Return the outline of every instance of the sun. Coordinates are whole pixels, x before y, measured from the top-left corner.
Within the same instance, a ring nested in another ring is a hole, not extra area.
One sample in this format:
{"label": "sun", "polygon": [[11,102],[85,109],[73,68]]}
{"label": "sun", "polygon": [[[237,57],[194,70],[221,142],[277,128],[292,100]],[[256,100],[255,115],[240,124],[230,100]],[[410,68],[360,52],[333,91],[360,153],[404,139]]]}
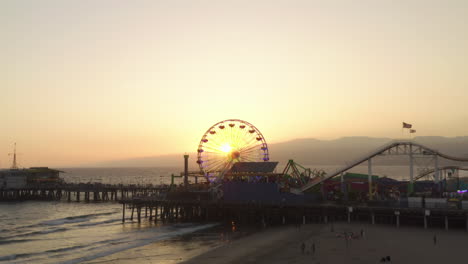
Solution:
{"label": "sun", "polygon": [[224,143],[226,144],[223,144],[220,148],[221,151],[227,153],[231,152],[232,148],[229,143]]}

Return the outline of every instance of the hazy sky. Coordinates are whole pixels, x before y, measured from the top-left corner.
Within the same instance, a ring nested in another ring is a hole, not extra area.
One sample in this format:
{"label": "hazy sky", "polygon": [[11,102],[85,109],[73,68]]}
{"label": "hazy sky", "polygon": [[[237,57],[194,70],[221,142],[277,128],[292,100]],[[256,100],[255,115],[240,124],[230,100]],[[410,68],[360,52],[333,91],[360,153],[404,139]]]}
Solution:
{"label": "hazy sky", "polygon": [[270,142],[309,137],[328,139],[345,136],[401,137],[401,121],[414,124],[418,135],[462,136],[468,133],[468,0],[417,1],[403,0],[336,1],[214,0],[120,1],[114,0],[46,1],[0,0],[0,167],[7,167],[13,142],[18,142],[21,165],[71,166],[96,161],[195,151],[202,135],[213,123],[230,118],[240,118],[255,124]]}

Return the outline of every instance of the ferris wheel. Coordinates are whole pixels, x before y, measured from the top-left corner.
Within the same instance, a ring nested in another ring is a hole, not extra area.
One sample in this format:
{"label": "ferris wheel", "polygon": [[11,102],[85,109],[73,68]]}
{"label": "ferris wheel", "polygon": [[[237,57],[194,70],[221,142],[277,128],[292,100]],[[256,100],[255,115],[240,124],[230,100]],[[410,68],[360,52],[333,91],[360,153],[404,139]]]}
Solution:
{"label": "ferris wheel", "polygon": [[241,162],[260,162],[269,160],[268,147],[266,142],[260,131],[253,125],[245,121],[236,119],[228,119],[215,124],[206,131],[201,140],[198,147],[197,163],[199,164],[200,169],[208,180],[220,178],[232,167],[234,163]]}

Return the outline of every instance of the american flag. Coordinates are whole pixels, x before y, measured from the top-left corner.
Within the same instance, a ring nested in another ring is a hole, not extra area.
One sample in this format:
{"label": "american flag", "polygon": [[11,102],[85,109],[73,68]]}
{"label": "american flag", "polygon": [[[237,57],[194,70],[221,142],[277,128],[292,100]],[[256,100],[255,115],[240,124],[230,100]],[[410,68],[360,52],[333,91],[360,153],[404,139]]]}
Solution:
{"label": "american flag", "polygon": [[412,124],[407,123],[403,122],[403,128],[408,128],[408,129],[412,128]]}

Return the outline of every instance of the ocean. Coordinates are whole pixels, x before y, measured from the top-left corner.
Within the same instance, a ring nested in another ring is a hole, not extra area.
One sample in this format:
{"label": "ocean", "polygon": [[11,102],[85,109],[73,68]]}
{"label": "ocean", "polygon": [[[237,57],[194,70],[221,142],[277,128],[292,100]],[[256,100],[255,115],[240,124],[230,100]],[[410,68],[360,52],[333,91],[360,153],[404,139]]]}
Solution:
{"label": "ocean", "polygon": [[[180,243],[190,245],[190,247],[198,250],[209,247],[214,246],[219,239],[219,230],[215,228],[218,223],[197,224],[193,223],[175,224],[166,224],[144,221],[140,224],[127,220],[125,224],[121,223],[122,211],[121,205],[115,202],[88,203],[80,202],[52,201],[27,201],[23,202],[0,202],[0,263],[79,263],[101,258],[125,250],[140,247],[160,241],[174,241],[161,249],[160,263],[177,263],[186,252],[185,247],[181,247]],[[83,168],[73,169],[65,168],[62,177],[68,182],[92,182],[133,184],[140,183],[170,183],[170,175],[174,173],[181,174],[177,168]],[[177,242],[177,238],[190,234],[192,238]],[[151,252],[153,258],[158,258],[158,249]]]}
{"label": "ocean", "polygon": [[[66,182],[75,183],[97,182],[113,184],[169,184],[171,180],[171,174],[180,175],[184,168],[172,167],[164,167],[152,168],[67,168],[59,169],[66,172],[60,175]],[[395,166],[381,165],[374,165],[372,170],[374,175],[385,176],[399,180],[409,180],[409,166],[393,165]],[[303,167],[314,169],[321,169],[330,174],[342,166],[330,165],[306,165]],[[367,165],[359,165],[350,170],[351,172],[367,174],[368,170]],[[414,175],[417,175],[418,171],[432,166],[434,164],[415,164],[414,169]],[[275,172],[282,172],[284,168],[285,164],[279,164]],[[468,172],[464,171],[460,171],[460,177],[468,176]],[[183,181],[181,177],[175,177],[175,183],[180,183]]]}
{"label": "ocean", "polygon": [[[225,230],[221,227],[217,228],[217,223],[198,224],[194,223],[174,224],[151,223],[143,220],[141,224],[127,220],[125,224],[121,224],[121,205],[114,202],[91,203],[58,201],[27,201],[23,202],[0,202],[0,263],[77,263],[95,260],[124,250],[138,248],[153,243],[164,241],[172,241],[161,247],[156,247],[150,252],[153,259],[158,259],[157,263],[177,263],[183,260],[187,256],[187,248],[194,250],[206,250],[221,243],[221,234],[225,235]],[[64,168],[62,176],[67,182],[89,182],[138,184],[151,184],[170,183],[172,173],[180,175],[181,168]],[[408,179],[409,171],[408,166],[374,166],[373,173],[399,179]],[[309,166],[315,168],[320,168],[329,172],[335,170],[338,166]],[[367,166],[360,166],[351,171],[361,173],[367,173]],[[189,235],[192,239],[177,240],[178,238]],[[180,182],[182,178],[176,178],[176,183]]]}

